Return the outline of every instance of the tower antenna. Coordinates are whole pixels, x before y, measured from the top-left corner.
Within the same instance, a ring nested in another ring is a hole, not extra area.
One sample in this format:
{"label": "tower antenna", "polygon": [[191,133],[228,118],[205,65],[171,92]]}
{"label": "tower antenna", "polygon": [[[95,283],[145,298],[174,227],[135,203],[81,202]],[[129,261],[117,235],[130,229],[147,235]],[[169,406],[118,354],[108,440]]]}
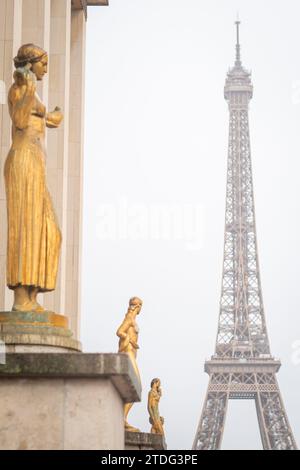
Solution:
{"label": "tower antenna", "polygon": [[239,15],[237,12],[237,20],[235,21],[236,29],[236,56],[235,65],[237,66],[241,66],[240,46],[240,33],[239,29],[241,22],[239,19]]}

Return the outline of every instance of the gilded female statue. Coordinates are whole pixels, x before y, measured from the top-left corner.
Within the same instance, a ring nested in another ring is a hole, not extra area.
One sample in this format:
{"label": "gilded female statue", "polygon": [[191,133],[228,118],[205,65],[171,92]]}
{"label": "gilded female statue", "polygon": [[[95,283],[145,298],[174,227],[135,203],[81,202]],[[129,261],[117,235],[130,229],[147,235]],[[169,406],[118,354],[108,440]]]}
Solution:
{"label": "gilded female statue", "polygon": [[160,416],[159,411],[159,403],[162,393],[161,388],[161,384],[160,379],[156,378],[151,381],[151,389],[148,394],[148,403],[149,421],[152,426],[151,433],[156,434],[164,435],[164,431],[163,426],[164,422],[164,418]]}
{"label": "gilded female statue", "polygon": [[32,44],[26,44],[19,49],[14,61],[16,69],[14,73],[14,82],[9,91],[8,98],[9,111],[12,122],[12,144],[5,163],[4,171],[7,203],[8,226],[7,267],[7,286],[14,291],[14,301],[13,310],[20,311],[40,311],[44,309],[37,303],[37,293],[51,291],[55,289],[61,240],[61,234],[46,183],[45,158],[45,127],[56,128],[61,123],[63,116],[59,108],[47,113],[44,105],[39,98],[36,91],[36,80],[42,80],[47,71],[48,59],[47,53],[41,48]]}
{"label": "gilded female statue", "polygon": [[[127,353],[130,358],[136,373],[140,381],[140,376],[136,360],[138,345],[138,334],[139,330],[136,321],[136,316],[140,313],[142,306],[142,300],[137,297],[130,298],[128,309],[124,319],[121,325],[117,331],[117,335],[119,338],[119,353]],[[138,432],[138,429],[128,424],[127,419],[128,414],[134,403],[126,403],[124,407],[124,412],[125,430],[133,432]]]}

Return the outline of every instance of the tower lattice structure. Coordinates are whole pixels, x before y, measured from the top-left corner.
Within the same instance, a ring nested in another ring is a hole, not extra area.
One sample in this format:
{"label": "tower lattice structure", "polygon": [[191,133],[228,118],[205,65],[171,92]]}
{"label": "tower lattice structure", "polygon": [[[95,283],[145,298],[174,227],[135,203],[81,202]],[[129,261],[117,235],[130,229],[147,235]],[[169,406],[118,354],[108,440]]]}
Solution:
{"label": "tower lattice structure", "polygon": [[234,67],[230,69],[227,75],[224,91],[224,95],[229,107],[230,118],[226,202],[225,233],[223,271],[220,311],[215,353],[205,364],[205,370],[209,375],[209,384],[199,424],[193,445],[193,450],[220,450],[229,399],[255,399],[257,414],[263,449],[268,450],[290,450],[297,449],[296,444],[287,416],[276,377],[281,363],[271,355],[263,305],[257,247],[249,131],[248,108],[253,91],[250,73],[242,66],[240,54],[239,31],[240,22],[236,21],[237,34],[236,57]]}

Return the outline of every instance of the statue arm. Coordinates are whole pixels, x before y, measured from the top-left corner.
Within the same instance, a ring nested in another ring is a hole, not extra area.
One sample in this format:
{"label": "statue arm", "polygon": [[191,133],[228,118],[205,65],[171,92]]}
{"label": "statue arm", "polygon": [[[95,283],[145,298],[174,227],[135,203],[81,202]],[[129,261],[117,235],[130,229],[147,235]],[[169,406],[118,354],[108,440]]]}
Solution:
{"label": "statue arm", "polygon": [[155,413],[156,405],[155,398],[154,400],[151,390],[148,394],[148,411],[151,418],[154,419],[155,417]]}
{"label": "statue arm", "polygon": [[148,412],[150,417],[154,422],[155,416],[155,410],[153,406],[151,405],[153,404],[148,404]]}
{"label": "statue arm", "polygon": [[15,127],[19,129],[24,129],[28,126],[29,120],[35,100],[35,84],[32,82],[27,82],[27,84],[18,85],[14,84],[10,89],[8,98],[11,118]]}
{"label": "statue arm", "polygon": [[121,325],[118,329],[116,335],[117,333],[117,336],[124,339],[127,337],[128,333],[128,329],[129,329],[131,325],[131,321],[125,318]]}

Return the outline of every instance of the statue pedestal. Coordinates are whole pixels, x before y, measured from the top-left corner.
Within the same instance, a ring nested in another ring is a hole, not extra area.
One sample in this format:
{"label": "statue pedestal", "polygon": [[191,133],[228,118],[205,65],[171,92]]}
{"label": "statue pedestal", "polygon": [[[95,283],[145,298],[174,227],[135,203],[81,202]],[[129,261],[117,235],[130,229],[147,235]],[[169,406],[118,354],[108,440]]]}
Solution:
{"label": "statue pedestal", "polygon": [[166,450],[167,448],[164,436],[157,434],[137,432],[130,432],[126,431],[125,434],[125,449],[128,450]]}
{"label": "statue pedestal", "polygon": [[51,450],[124,450],[124,403],[140,401],[140,384],[130,360],[126,354],[48,353],[39,353],[7,353],[4,362],[0,367],[0,449],[14,450],[18,449]]}
{"label": "statue pedestal", "polygon": [[60,315],[50,311],[36,312],[29,312],[12,311],[8,312],[0,312],[0,339],[6,346],[6,352],[72,352],[81,351],[81,346],[80,342],[72,338],[72,333],[68,328],[68,320],[66,316]]}

